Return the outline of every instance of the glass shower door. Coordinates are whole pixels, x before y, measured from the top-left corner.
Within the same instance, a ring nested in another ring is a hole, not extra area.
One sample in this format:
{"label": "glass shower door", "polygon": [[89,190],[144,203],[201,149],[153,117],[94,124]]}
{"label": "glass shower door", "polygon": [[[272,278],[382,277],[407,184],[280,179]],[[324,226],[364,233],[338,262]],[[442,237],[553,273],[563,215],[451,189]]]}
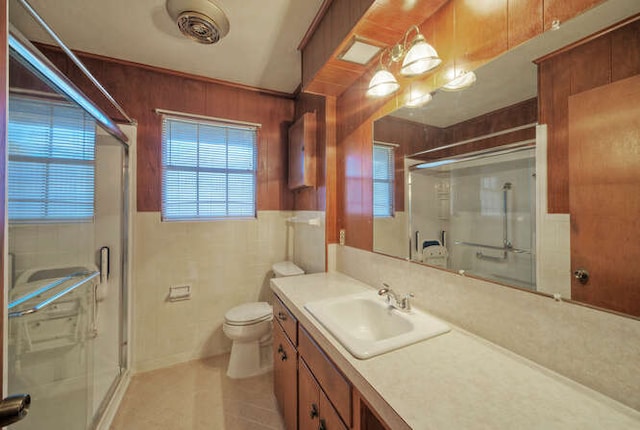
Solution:
{"label": "glass shower door", "polygon": [[9,393],[31,393],[32,405],[26,418],[9,428],[21,430],[83,430],[95,427],[120,378],[125,365],[124,351],[127,231],[126,183],[127,149],[120,141],[100,129],[86,112],[51,88],[47,81],[11,51],[7,171],[8,195],[8,296],[7,379]]}

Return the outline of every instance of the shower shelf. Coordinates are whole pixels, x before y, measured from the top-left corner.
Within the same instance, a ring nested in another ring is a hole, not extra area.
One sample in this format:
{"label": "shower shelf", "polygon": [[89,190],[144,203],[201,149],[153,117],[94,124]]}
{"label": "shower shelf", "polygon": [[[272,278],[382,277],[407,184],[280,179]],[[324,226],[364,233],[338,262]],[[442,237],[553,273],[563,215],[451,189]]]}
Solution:
{"label": "shower shelf", "polygon": [[493,250],[509,252],[519,254],[531,254],[531,250],[522,249],[502,246],[497,246],[487,245],[476,243],[471,242],[455,241],[454,243],[457,245],[461,245],[489,249]]}
{"label": "shower shelf", "polygon": [[[11,309],[21,304],[30,302],[34,299],[39,298],[45,293],[54,292],[54,293],[36,304],[28,308],[7,313],[9,318],[13,318],[36,313],[47,306],[81,286],[96,278],[101,274],[97,271],[87,271],[85,272],[80,272],[69,275],[62,278],[56,279],[42,287],[9,303],[8,309]],[[81,279],[69,285],[70,281],[78,279]],[[61,287],[58,289],[55,287]]]}

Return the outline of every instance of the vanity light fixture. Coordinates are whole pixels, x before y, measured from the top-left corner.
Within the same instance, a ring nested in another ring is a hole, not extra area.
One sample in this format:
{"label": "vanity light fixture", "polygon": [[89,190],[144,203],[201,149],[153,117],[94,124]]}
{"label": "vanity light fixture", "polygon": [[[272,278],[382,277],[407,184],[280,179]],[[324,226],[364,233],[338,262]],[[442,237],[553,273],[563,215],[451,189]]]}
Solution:
{"label": "vanity light fixture", "polygon": [[404,106],[414,108],[422,106],[426,104],[432,100],[432,96],[431,93],[422,91],[418,89],[412,89],[410,92],[409,97]]}
{"label": "vanity light fixture", "polygon": [[400,87],[400,86],[395,77],[387,68],[391,63],[392,60],[390,56],[387,66],[383,64],[383,60],[385,53],[389,53],[389,49],[387,47],[381,54],[379,58],[379,66],[369,84],[366,94],[373,97],[383,97],[391,94],[397,91]]}
{"label": "vanity light fixture", "polygon": [[471,72],[462,72],[455,78],[446,84],[442,86],[442,89],[446,91],[458,91],[469,87],[476,82],[476,76],[474,72],[470,71]]}
{"label": "vanity light fixture", "polygon": [[[407,31],[404,36],[404,40],[402,45],[398,44],[394,46],[392,52],[400,53],[401,57],[404,53],[404,58],[400,72],[403,76],[417,76],[425,73],[440,65],[442,61],[439,57],[435,49],[428,43],[420,32],[417,26],[413,25]],[[407,39],[412,30],[415,30],[416,34],[415,38],[411,42],[409,50],[406,52],[407,44]]]}
{"label": "vanity light fixture", "polygon": [[[394,63],[402,62],[400,70],[401,75],[409,77],[419,76],[437,67],[442,61],[433,47],[428,44],[416,25],[412,25],[404,34],[402,42],[384,50],[379,57],[380,65],[370,82],[367,92],[367,96],[381,97],[389,95],[398,90],[400,86],[397,81],[394,75],[390,72],[389,67]],[[415,37],[408,43],[409,36],[415,31]],[[389,55],[386,63],[384,62],[385,54]]]}

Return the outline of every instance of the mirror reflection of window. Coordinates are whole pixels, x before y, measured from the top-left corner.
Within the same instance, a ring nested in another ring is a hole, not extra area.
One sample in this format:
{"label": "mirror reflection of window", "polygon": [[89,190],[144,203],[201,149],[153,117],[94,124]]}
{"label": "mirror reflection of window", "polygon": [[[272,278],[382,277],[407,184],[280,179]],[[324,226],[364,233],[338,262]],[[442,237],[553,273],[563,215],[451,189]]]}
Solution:
{"label": "mirror reflection of window", "polygon": [[389,145],[377,143],[373,145],[373,217],[392,217],[394,213],[394,147]]}

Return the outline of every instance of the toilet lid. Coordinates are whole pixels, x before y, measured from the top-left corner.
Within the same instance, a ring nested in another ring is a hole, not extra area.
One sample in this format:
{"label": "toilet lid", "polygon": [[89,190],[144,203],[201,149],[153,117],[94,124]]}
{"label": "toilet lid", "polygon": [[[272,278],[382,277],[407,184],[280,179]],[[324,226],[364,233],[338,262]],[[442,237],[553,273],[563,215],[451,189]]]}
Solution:
{"label": "toilet lid", "polygon": [[262,321],[272,317],[272,306],[265,302],[254,302],[252,303],[246,303],[235,307],[231,309],[225,314],[225,318],[228,323],[236,324],[245,324]]}

